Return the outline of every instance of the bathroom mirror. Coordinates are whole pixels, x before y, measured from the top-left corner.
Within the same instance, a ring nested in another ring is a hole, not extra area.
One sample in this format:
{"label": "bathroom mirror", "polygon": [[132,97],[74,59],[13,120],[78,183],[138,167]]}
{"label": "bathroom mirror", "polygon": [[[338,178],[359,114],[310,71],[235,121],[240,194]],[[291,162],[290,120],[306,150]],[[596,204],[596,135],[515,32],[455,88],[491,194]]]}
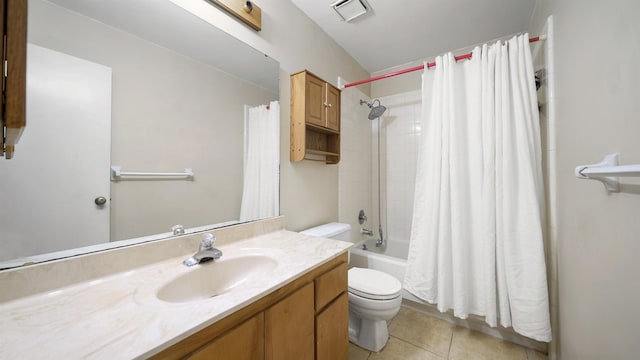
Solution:
{"label": "bathroom mirror", "polygon": [[[27,102],[27,126],[17,146],[14,159],[0,162],[0,175],[3,180],[3,209],[0,214],[0,269],[173,236],[171,226],[181,224],[187,233],[238,222],[243,186],[244,121],[246,109],[278,100],[279,63],[168,0],[29,0]],[[157,176],[111,177],[111,166],[118,166],[122,172],[151,172]],[[192,170],[193,177],[178,174]]]}

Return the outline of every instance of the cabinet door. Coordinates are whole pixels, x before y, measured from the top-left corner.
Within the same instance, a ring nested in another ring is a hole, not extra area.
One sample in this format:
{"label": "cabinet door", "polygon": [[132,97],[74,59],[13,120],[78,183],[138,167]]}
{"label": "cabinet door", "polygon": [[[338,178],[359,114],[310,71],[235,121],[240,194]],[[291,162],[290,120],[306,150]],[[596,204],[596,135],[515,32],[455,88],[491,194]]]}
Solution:
{"label": "cabinet door", "polygon": [[316,317],[316,360],[348,360],[348,296],[345,291]]}
{"label": "cabinet door", "polygon": [[327,83],[326,86],[326,127],[333,130],[340,131],[340,91],[331,85]]}
{"label": "cabinet door", "polygon": [[307,73],[305,81],[305,114],[306,122],[312,124],[325,127],[325,124],[324,87],[325,82]]}
{"label": "cabinet door", "polygon": [[207,359],[226,360],[264,360],[264,314],[260,313],[211,342],[195,352],[187,358],[191,360],[203,360]]}
{"label": "cabinet door", "polygon": [[270,360],[297,360],[314,359],[314,292],[313,283],[310,283],[265,311],[265,359]]}

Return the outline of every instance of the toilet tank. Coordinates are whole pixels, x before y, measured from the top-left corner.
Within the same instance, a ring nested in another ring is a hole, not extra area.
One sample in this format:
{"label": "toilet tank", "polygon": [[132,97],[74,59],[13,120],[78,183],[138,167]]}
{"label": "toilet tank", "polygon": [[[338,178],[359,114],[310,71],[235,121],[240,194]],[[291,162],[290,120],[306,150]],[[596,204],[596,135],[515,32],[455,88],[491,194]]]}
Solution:
{"label": "toilet tank", "polygon": [[351,229],[351,224],[337,223],[331,223],[325,224],[304,230],[299,232],[306,235],[322,237],[335,239],[345,241],[351,241],[350,231]]}

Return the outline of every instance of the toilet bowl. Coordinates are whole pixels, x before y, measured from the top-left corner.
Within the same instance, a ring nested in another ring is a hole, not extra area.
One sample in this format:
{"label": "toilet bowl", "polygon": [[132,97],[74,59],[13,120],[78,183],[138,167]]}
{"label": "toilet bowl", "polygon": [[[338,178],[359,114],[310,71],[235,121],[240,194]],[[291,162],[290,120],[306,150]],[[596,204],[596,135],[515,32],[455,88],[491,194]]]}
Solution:
{"label": "toilet bowl", "polygon": [[[349,329],[349,340],[353,343],[368,350],[377,352],[385,346],[389,336],[388,332],[387,321],[391,319],[398,313],[401,303],[401,284],[399,280],[388,274],[377,270],[353,267],[348,272]],[[350,241],[351,226],[349,224],[329,223],[302,231],[303,234],[330,238],[346,241]]]}

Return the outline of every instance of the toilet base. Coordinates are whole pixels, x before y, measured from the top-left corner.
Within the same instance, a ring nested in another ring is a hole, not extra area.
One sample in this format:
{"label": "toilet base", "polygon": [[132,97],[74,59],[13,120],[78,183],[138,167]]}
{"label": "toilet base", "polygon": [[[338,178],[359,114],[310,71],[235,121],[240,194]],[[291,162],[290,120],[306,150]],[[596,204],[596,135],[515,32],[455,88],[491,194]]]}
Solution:
{"label": "toilet base", "polygon": [[353,343],[367,350],[377,352],[381,350],[387,343],[389,336],[387,324],[386,320],[374,320],[359,318],[350,314],[349,321],[349,340]]}

